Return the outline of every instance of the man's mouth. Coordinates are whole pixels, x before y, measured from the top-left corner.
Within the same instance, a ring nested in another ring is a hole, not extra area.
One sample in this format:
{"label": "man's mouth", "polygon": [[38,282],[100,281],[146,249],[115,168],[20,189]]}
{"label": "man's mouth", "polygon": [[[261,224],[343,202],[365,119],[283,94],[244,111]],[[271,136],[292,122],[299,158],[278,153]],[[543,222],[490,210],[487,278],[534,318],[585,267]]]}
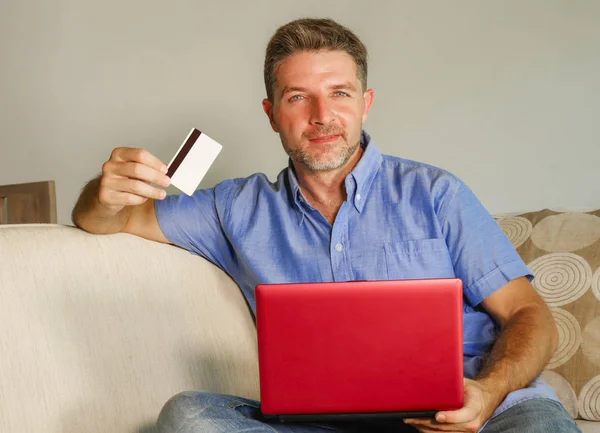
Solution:
{"label": "man's mouth", "polygon": [[316,143],[327,143],[335,140],[340,137],[338,136],[340,135],[329,135],[325,136],[317,137],[310,139],[311,142]]}

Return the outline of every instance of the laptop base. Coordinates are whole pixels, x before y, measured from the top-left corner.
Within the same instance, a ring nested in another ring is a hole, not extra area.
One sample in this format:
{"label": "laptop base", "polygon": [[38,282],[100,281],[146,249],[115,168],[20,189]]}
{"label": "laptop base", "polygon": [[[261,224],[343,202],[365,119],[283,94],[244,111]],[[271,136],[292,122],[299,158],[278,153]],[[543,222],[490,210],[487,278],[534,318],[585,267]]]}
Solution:
{"label": "laptop base", "polygon": [[284,423],[319,422],[338,422],[349,421],[372,420],[390,420],[408,418],[434,418],[437,411],[418,411],[414,412],[388,412],[366,413],[321,414],[299,414],[277,415],[267,415],[263,414],[264,418],[268,420],[275,420]]}

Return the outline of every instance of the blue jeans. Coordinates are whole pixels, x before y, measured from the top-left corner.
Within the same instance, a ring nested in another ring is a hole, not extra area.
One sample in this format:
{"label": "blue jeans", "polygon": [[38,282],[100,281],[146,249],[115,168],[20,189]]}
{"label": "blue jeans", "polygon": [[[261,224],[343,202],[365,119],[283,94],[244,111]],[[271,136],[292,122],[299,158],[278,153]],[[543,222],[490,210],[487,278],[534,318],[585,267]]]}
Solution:
{"label": "blue jeans", "polygon": [[[382,433],[386,432],[403,433],[419,433],[414,427],[403,424],[401,420],[380,422],[369,421],[325,423],[281,423],[263,419],[258,402],[238,397],[205,392],[183,392],[170,399],[162,409],[157,421],[158,431],[162,433],[322,433],[342,432],[347,433]],[[489,421],[480,433],[532,433],[551,432],[570,433],[581,432],[562,405],[550,399],[536,398],[519,403]]]}

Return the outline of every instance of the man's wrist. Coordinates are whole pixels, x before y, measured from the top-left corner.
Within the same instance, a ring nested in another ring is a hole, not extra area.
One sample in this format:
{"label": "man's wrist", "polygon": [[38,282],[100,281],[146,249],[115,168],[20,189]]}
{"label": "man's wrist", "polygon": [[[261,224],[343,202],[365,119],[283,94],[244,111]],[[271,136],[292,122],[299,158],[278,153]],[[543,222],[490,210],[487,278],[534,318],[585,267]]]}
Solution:
{"label": "man's wrist", "polygon": [[489,408],[490,414],[499,406],[509,393],[506,382],[495,379],[494,377],[489,376],[487,377],[479,378],[475,380],[482,386],[482,391],[486,408]]}

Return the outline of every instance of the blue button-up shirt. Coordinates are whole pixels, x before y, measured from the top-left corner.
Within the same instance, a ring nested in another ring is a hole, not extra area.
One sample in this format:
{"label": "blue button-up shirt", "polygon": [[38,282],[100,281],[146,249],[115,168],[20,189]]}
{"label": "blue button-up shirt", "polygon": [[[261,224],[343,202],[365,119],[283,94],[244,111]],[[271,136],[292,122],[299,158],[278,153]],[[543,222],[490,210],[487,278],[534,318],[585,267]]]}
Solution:
{"label": "blue button-up shirt", "polygon": [[[365,150],[359,162],[345,180],[347,198],[340,208],[333,226],[306,200],[298,184],[292,164],[281,172],[274,183],[263,174],[223,181],[213,188],[196,191],[192,197],[183,194],[155,202],[159,226],[169,241],[209,260],[231,275],[240,287],[251,308],[255,313],[255,286],[262,283],[286,283],[459,277],[464,284],[464,371],[466,377],[474,378],[480,370],[482,358],[490,349],[498,330],[496,323],[480,305],[483,300],[515,278],[532,275],[500,228],[469,188],[460,179],[444,170],[418,162],[381,154],[367,133],[363,132],[360,142]],[[522,400],[536,397],[557,398],[553,390],[538,377],[529,387],[510,394],[497,410],[496,415]]]}

